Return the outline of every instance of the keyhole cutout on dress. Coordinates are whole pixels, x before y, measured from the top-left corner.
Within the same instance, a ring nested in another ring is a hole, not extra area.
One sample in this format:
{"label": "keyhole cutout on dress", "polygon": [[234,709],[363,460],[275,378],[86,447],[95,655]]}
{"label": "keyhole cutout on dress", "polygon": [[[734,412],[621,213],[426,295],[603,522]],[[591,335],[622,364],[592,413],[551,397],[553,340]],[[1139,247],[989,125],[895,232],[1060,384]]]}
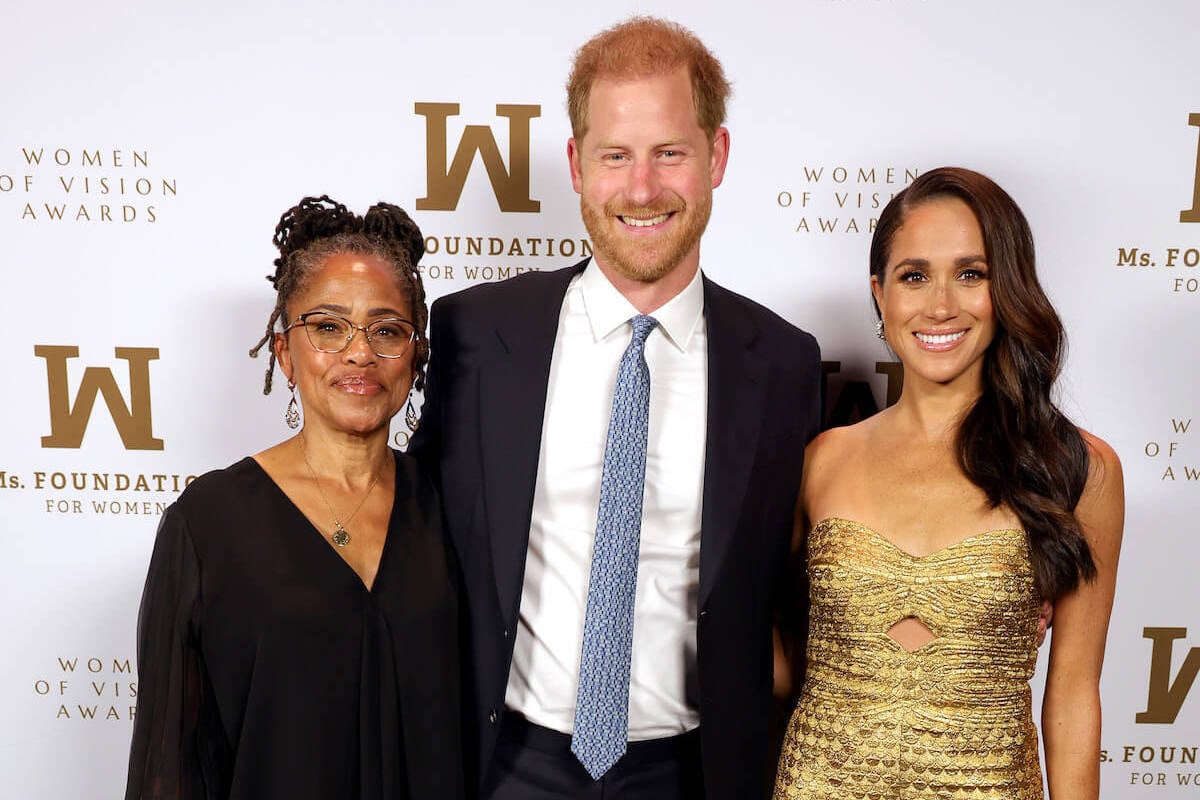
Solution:
{"label": "keyhole cutout on dress", "polygon": [[916,616],[908,616],[893,624],[887,631],[887,635],[907,651],[911,653],[923,647],[936,638],[935,633]]}

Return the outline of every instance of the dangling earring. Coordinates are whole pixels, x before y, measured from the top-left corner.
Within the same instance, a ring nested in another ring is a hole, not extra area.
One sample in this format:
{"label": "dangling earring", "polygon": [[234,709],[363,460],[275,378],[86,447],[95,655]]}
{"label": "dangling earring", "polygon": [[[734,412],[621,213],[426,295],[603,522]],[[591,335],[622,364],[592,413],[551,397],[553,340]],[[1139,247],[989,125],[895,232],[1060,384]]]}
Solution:
{"label": "dangling earring", "polygon": [[419,417],[413,405],[411,393],[409,394],[404,420],[409,432],[398,431],[392,439],[401,449],[407,449],[412,434],[415,433],[419,425]]}
{"label": "dangling earring", "polygon": [[883,341],[886,341],[886,337],[884,331],[884,324],[881,318],[875,322],[875,330],[877,338]]}
{"label": "dangling earring", "polygon": [[405,424],[410,430],[415,433],[419,426],[420,421],[418,415],[413,406],[412,397],[410,393],[405,413]]}
{"label": "dangling earring", "polygon": [[296,385],[294,381],[288,381],[288,388],[292,391],[291,398],[286,408],[285,415],[285,421],[289,428],[294,430],[300,427],[301,417],[298,407],[295,391]]}

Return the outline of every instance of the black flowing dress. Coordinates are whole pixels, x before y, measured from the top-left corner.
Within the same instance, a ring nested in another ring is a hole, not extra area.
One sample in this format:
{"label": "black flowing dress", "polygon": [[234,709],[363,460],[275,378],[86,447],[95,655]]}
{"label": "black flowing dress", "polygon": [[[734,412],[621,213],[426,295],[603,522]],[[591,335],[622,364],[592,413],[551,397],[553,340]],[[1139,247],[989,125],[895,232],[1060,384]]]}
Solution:
{"label": "black flowing dress", "polygon": [[395,498],[377,577],[371,590],[251,457],[196,479],[165,512],[158,530],[138,620],[139,691],[125,800],[455,800],[463,795],[460,734],[457,579],[442,532],[437,492],[414,458],[396,452]]}

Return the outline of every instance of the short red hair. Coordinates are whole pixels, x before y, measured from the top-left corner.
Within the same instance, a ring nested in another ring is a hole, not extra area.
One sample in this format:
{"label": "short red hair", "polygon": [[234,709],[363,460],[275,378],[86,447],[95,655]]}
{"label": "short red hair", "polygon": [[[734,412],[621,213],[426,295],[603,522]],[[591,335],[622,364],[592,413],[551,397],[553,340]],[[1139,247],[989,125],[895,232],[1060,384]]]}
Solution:
{"label": "short red hair", "polygon": [[576,53],[567,86],[567,104],[573,135],[578,142],[588,130],[587,109],[591,88],[597,80],[604,78],[623,80],[667,75],[682,67],[686,68],[692,85],[693,104],[699,126],[712,139],[725,120],[727,99],[732,91],[720,62],[692,32],[677,23],[649,16],[637,16],[603,31],[584,44]]}

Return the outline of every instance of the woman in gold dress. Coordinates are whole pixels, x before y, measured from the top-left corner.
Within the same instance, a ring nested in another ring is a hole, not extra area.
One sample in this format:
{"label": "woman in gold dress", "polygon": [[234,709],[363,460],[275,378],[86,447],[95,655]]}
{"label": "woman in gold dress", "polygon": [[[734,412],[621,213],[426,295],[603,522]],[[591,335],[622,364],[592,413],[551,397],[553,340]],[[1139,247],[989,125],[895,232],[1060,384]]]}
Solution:
{"label": "woman in gold dress", "polygon": [[1119,459],[1106,443],[1070,423],[1050,399],[1064,347],[1063,328],[1035,275],[1032,238],[1027,222],[1011,198],[991,180],[967,169],[943,168],[922,175],[883,210],[870,248],[871,288],[880,318],[878,330],[903,364],[903,389],[897,404],[856,425],[829,430],[809,445],[798,507],[798,541],[805,549],[811,606],[804,687],[790,723],[777,775],[775,800],[942,798],[1026,800],[1044,797],[1029,683],[1036,662],[1039,609],[1043,598],[1053,603],[1054,624],[1042,713],[1047,783],[1052,800],[1099,797],[1100,674],[1123,523],[1123,483]]}

